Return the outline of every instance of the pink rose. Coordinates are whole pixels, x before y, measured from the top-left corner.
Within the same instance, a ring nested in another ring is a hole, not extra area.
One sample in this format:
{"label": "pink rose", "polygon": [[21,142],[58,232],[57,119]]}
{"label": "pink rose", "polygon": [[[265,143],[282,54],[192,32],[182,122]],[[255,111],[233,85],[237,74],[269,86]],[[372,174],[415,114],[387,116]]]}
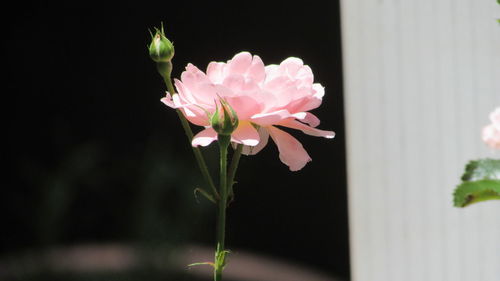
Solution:
{"label": "pink rose", "polygon": [[265,66],[260,58],[247,52],[243,52],[236,55],[226,63],[214,62],[209,63],[205,74],[192,64],[188,64],[185,71],[181,75],[181,80],[174,80],[178,95],[167,94],[162,100],[167,106],[180,109],[191,123],[206,127],[195,136],[192,142],[193,146],[207,146],[217,139],[217,134],[210,126],[207,112],[211,114],[215,111],[216,101],[220,98],[225,99],[238,115],[239,125],[232,135],[231,142],[244,144],[243,154],[257,154],[267,143],[270,135],[278,147],[280,160],[287,165],[293,171],[301,170],[311,159],[299,141],[286,132],[275,126],[281,126],[296,129],[310,135],[331,138],[335,136],[334,132],[316,129],[320,122],[316,116],[308,112],[321,104],[325,89],[318,83],[313,83],[313,74],[310,68],[299,59],[291,57],[285,60],[279,65],[271,65]]}
{"label": "pink rose", "polygon": [[496,149],[500,149],[500,107],[499,107],[489,115],[492,124],[488,125],[482,129],[482,137],[483,141],[491,147]]}

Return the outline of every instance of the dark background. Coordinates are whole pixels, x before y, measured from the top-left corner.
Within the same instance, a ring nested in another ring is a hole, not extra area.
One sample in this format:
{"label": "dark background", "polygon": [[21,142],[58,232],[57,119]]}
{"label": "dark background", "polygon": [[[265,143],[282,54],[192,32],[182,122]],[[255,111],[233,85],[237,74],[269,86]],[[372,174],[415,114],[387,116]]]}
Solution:
{"label": "dark background", "polygon": [[[2,11],[4,81],[2,87],[4,126],[2,157],[4,163],[0,218],[3,230],[0,237],[0,258],[14,256],[18,253],[81,243],[122,243],[154,247],[161,244],[173,246],[191,243],[212,246],[215,236],[215,208],[202,197],[197,204],[192,190],[203,183],[175,112],[159,102],[166,89],[146,51],[151,37],[147,31],[163,22],[167,35],[175,44],[173,77],[179,77],[188,61],[204,70],[210,61],[226,61],[242,50],[261,56],[265,64],[278,63],[290,56],[300,57],[313,69],[315,80],[327,88],[321,107],[313,111],[322,121],[320,128],[337,131],[336,139],[329,140],[292,132],[301,142],[314,160],[299,172],[291,172],[279,161],[277,149],[272,142],[256,156],[242,158],[235,188],[236,200],[228,210],[227,246],[233,250],[244,250],[290,261],[345,278],[349,276],[345,154],[342,88],[339,10],[337,1],[311,1],[294,5],[289,2],[250,2],[244,3],[207,1],[199,3],[178,1],[145,2],[121,2],[115,5],[84,2],[59,3],[41,2],[22,2]],[[216,145],[204,150],[211,165],[216,166]]]}

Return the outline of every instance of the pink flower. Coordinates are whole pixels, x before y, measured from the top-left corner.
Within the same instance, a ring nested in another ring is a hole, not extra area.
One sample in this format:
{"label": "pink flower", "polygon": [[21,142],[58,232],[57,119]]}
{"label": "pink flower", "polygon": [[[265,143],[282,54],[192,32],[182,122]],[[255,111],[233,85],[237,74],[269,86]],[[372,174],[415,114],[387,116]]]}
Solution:
{"label": "pink flower", "polygon": [[489,115],[490,119],[492,123],[483,128],[482,133],[482,137],[483,141],[491,147],[496,149],[500,149],[500,107],[499,107]]}
{"label": "pink flower", "polygon": [[181,75],[181,80],[175,80],[175,84],[178,94],[168,93],[162,100],[167,106],[180,109],[191,123],[206,127],[195,136],[192,142],[193,146],[207,146],[217,139],[217,134],[210,126],[207,114],[215,112],[215,103],[220,98],[224,98],[233,108],[239,117],[239,125],[232,135],[231,142],[244,144],[243,154],[257,154],[268,143],[269,135],[278,147],[280,160],[287,165],[293,171],[301,170],[311,159],[300,142],[289,134],[275,126],[287,127],[299,130],[309,135],[330,138],[334,137],[334,132],[315,129],[321,121],[309,111],[316,108],[321,104],[325,89],[318,83],[313,83],[313,74],[310,68],[299,59],[291,57],[285,60],[279,65],[271,65],[265,66],[260,57],[242,51],[226,63],[214,62],[209,63],[205,74],[192,64],[188,64],[185,71]]}

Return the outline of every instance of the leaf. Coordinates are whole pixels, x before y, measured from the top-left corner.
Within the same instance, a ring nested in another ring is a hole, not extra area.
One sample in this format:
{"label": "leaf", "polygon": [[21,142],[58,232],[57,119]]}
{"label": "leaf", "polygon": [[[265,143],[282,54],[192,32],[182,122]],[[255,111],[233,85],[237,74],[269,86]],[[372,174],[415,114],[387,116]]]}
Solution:
{"label": "leaf", "polygon": [[199,262],[197,263],[193,263],[188,265],[188,267],[190,267],[202,265],[208,265],[214,267],[215,267],[215,264],[212,262]]}
{"label": "leaf", "polygon": [[215,266],[216,270],[218,268],[224,269],[227,263],[227,259],[226,261],[227,256],[231,253],[230,250],[223,250],[221,251],[217,251],[215,255]]}
{"label": "leaf", "polygon": [[487,159],[482,159],[470,161],[466,166],[464,174],[462,176],[462,183],[454,190],[454,207],[464,207],[474,203],[490,200],[500,199],[500,160],[485,158]]}
{"label": "leaf", "polygon": [[500,180],[496,179],[483,179],[485,180],[473,181],[466,181],[461,184],[455,189],[454,196],[454,207],[464,207],[469,205],[475,203],[488,200],[500,200]]}
{"label": "leaf", "polygon": [[462,177],[462,181],[476,181],[485,179],[500,180],[500,160],[485,158],[487,159],[474,160],[469,162],[466,166],[465,172]]}
{"label": "leaf", "polygon": [[216,204],[216,201],[213,196],[208,193],[208,192],[201,188],[195,188],[194,191],[194,195],[197,202],[199,203],[197,194],[199,193],[201,194],[207,199],[213,203]]}

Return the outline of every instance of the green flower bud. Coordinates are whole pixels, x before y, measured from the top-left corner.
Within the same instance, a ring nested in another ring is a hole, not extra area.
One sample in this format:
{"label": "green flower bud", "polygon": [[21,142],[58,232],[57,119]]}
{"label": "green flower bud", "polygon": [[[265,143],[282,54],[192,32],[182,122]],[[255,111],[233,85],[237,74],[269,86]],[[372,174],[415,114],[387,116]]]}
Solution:
{"label": "green flower bud", "polygon": [[149,49],[149,53],[152,60],[156,62],[170,62],[174,55],[174,47],[170,40],[167,39],[165,35],[163,26],[162,24],[161,29],[155,28],[156,31],[154,36],[151,32],[152,40]]}
{"label": "green flower bud", "polygon": [[238,126],[239,122],[237,115],[233,108],[223,99],[220,99],[220,104],[222,108],[223,112],[222,113],[219,111],[219,107],[216,102],[216,109],[214,113],[211,117],[210,120],[212,128],[220,135],[231,135],[235,131]]}

